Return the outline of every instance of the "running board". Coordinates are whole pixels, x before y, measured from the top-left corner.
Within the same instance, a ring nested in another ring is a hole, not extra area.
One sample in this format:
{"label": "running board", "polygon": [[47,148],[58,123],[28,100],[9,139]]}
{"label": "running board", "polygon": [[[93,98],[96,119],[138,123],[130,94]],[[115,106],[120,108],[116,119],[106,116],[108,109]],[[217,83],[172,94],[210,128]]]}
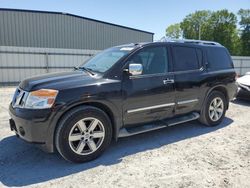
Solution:
{"label": "running board", "polygon": [[140,126],[129,128],[124,128],[120,129],[118,137],[126,137],[134,135],[151,131],[167,127],[179,124],[186,122],[195,120],[199,118],[201,116],[197,113],[192,113],[187,115],[178,117],[172,119],[161,121],[160,123],[156,124],[152,124]]}

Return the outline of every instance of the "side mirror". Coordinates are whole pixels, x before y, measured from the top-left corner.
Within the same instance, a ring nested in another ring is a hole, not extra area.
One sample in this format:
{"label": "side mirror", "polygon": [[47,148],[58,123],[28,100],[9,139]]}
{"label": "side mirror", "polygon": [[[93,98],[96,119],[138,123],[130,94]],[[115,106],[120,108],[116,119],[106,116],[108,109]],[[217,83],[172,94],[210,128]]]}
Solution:
{"label": "side mirror", "polygon": [[129,73],[132,75],[141,75],[143,70],[143,68],[142,64],[129,64]]}

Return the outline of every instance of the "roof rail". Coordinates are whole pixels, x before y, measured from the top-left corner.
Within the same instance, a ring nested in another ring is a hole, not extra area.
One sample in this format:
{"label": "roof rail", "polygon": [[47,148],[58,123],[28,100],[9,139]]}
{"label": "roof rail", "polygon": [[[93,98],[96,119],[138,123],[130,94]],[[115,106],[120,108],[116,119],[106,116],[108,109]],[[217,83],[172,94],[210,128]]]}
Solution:
{"label": "roof rail", "polygon": [[159,41],[160,42],[171,42],[186,43],[192,43],[196,44],[211,45],[216,45],[221,46],[221,44],[213,41],[205,41],[201,40],[185,39],[171,39],[166,37],[162,37]]}

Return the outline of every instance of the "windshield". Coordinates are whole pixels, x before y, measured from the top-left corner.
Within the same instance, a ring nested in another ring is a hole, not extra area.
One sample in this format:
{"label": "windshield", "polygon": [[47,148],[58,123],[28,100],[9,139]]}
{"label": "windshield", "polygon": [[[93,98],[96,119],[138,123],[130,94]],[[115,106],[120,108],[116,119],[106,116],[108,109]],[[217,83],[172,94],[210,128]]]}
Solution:
{"label": "windshield", "polygon": [[134,47],[117,47],[113,48],[110,48],[101,52],[90,59],[85,63],[80,66],[80,68],[83,67],[88,69],[94,72],[98,72],[103,73],[107,71],[109,69],[118,61],[123,57],[129,53]]}

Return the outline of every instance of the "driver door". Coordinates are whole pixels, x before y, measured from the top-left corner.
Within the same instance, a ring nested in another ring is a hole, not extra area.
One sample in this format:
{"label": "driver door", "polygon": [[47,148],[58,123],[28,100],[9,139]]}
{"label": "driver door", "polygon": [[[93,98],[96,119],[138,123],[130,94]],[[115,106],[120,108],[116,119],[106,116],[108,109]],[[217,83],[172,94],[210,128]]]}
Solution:
{"label": "driver door", "polygon": [[122,85],[123,97],[123,122],[125,126],[132,126],[136,124],[152,122],[174,116],[173,115],[173,111],[175,106],[174,83],[174,75],[170,73],[169,59],[168,54],[168,50],[167,46],[155,46],[153,47],[145,47],[132,56],[128,61],[125,67],[129,68],[129,64],[142,64],[143,69],[142,74],[138,75],[132,75],[128,73],[124,74]]}

